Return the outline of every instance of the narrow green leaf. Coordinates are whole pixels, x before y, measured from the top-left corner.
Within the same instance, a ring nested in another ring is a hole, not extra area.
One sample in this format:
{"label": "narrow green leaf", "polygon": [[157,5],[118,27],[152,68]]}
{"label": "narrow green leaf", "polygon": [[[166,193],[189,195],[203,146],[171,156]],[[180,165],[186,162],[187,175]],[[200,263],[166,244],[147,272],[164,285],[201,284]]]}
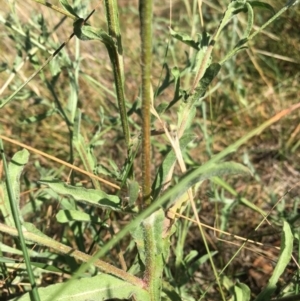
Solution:
{"label": "narrow green leaf", "polygon": [[[87,146],[85,142],[83,137],[80,132],[81,120],[81,111],[77,109],[77,113],[74,122],[74,133],[72,142],[76,149],[84,165],[86,171],[90,172],[91,173],[95,173],[96,166],[97,164],[96,159],[93,153],[93,149],[89,146]],[[100,190],[101,188],[99,181],[97,179],[91,178],[91,180],[95,189]]]}
{"label": "narrow green leaf", "polygon": [[[40,295],[41,301],[79,301],[88,300],[99,301],[115,299],[125,299],[127,300],[134,296],[135,300],[144,301],[150,300],[147,291],[110,275],[101,274],[94,277],[81,279],[72,281],[64,290],[65,283],[61,283],[50,285],[47,287],[38,289]],[[26,293],[25,295],[10,300],[12,301],[31,301],[29,293]]]}
{"label": "narrow green leaf", "polygon": [[192,102],[193,103],[197,102],[201,97],[203,97],[210,84],[215,77],[217,75],[221,68],[221,65],[217,63],[213,63],[207,68],[204,75],[200,81],[196,89],[195,90],[195,94],[193,95]]}
{"label": "narrow green leaf", "polygon": [[275,268],[271,277],[269,280],[267,285],[254,301],[261,301],[270,300],[272,294],[273,294],[277,287],[276,285],[280,277],[286,268],[291,259],[293,247],[293,235],[291,231],[290,227],[288,223],[284,221],[283,226],[283,228],[281,240],[281,245],[279,258]]}
{"label": "narrow green leaf", "polygon": [[[40,275],[41,274],[46,272],[49,273],[62,273],[66,272],[64,270],[54,266],[53,264],[47,264],[43,262],[35,262],[31,261],[32,266],[35,268],[35,273],[36,275],[38,271]],[[23,268],[21,266],[17,266],[21,269]],[[25,270],[25,265],[24,268]]]}
{"label": "narrow green leaf", "polygon": [[[20,177],[25,165],[27,164],[29,157],[29,153],[25,148],[24,150],[17,152],[12,158],[8,166],[8,170],[9,174],[8,175],[10,183],[14,193],[16,205],[18,212],[19,219],[23,222],[23,218],[20,209]],[[3,200],[0,200],[0,209],[4,217],[6,224],[12,227],[15,227],[15,225],[11,209],[11,207],[5,183],[0,183],[0,189],[4,192],[0,194],[3,196]]]}
{"label": "narrow green leaf", "polygon": [[170,32],[171,36],[182,42],[187,45],[195,49],[199,50],[200,46],[200,44],[199,42],[195,42],[188,34],[177,32],[173,30],[170,27]]}
{"label": "narrow green leaf", "polygon": [[248,37],[250,34],[253,26],[254,20],[254,13],[252,8],[250,4],[248,3],[246,3],[247,9],[248,9],[247,16],[247,27],[244,33],[243,38],[248,38]]}
{"label": "narrow green leaf", "polygon": [[85,222],[92,223],[101,223],[101,219],[98,217],[94,217],[84,212],[76,210],[61,210],[57,213],[56,218],[59,223],[67,223],[73,221]]}
{"label": "narrow green leaf", "polygon": [[[158,197],[161,190],[168,174],[173,165],[176,161],[176,156],[173,149],[171,148],[165,157],[164,160],[160,166],[157,173],[152,185],[152,196],[154,200]],[[186,148],[189,143],[195,139],[195,135],[191,134],[185,134],[180,140],[180,147],[181,151],[182,151]]]}
{"label": "narrow green leaf", "polygon": [[[0,263],[11,264],[16,264],[17,262],[17,261],[10,258],[4,257],[3,254],[0,258]],[[6,252],[2,249],[1,250],[2,252]],[[0,245],[2,248],[2,244],[0,244]],[[19,253],[22,255],[22,252]]]}
{"label": "narrow green leaf", "polygon": [[180,106],[177,113],[178,116],[177,121],[178,119],[177,127],[179,130],[182,126],[183,127],[186,129],[190,129],[195,120],[196,113],[197,111],[196,106],[194,106],[192,102],[182,102],[180,105]]}
{"label": "narrow green leaf", "polygon": [[[199,36],[199,50],[197,51],[193,62],[192,71],[196,73],[199,69],[202,64],[202,62],[205,57],[210,40],[210,36],[206,33],[204,33],[203,36]],[[206,63],[205,69],[207,69],[211,63],[212,58],[210,56]]]}
{"label": "narrow green leaf", "polygon": [[178,132],[180,137],[190,125],[193,120],[193,116],[196,112],[195,108],[195,104],[199,104],[207,89],[210,84],[214,78],[218,73],[221,67],[221,65],[217,63],[213,63],[206,68],[204,74],[198,83],[198,84],[193,93],[193,94],[189,95],[186,101],[181,107],[179,112],[178,123]]}
{"label": "narrow green leaf", "polygon": [[248,42],[248,38],[244,38],[239,41],[232,51],[231,51],[218,63],[221,65],[222,65],[227,61],[230,59],[240,51],[244,50],[248,48],[247,46],[243,46],[244,44]]}
{"label": "narrow green leaf", "polygon": [[75,118],[76,120],[76,114],[79,109],[78,108],[78,74],[75,74],[69,71],[69,81],[68,79],[69,85],[69,93],[67,103],[66,109],[67,107],[68,118],[73,125]]}
{"label": "narrow green leaf", "polygon": [[[4,244],[5,243],[0,242],[0,248],[3,253],[5,252],[8,253],[16,255],[23,255],[22,251],[18,249],[12,247]],[[41,257],[45,257],[49,258],[49,254],[46,256],[38,250],[39,251],[33,251],[35,250],[31,249],[29,251],[29,256],[32,257],[37,257],[35,258]],[[10,258],[13,262],[17,262],[18,261],[11,258]],[[4,257],[0,257],[0,261],[1,263],[1,259]],[[14,257],[17,258],[19,257]]]}
{"label": "narrow green leaf", "polygon": [[289,0],[286,4],[286,5],[288,8],[295,5],[299,3],[299,0]]}
{"label": "narrow green leaf", "polygon": [[29,152],[25,149],[21,150],[23,151],[18,151],[12,158],[8,166],[9,170],[9,175],[10,181],[12,184],[14,191],[18,193],[19,195],[20,183],[20,177],[25,165],[28,163],[29,156]]}
{"label": "narrow green leaf", "polygon": [[248,1],[249,4],[254,8],[254,7],[263,8],[271,11],[273,15],[276,13],[274,9],[269,3],[258,1]]}
{"label": "narrow green leaf", "polygon": [[232,51],[232,53],[227,54],[225,58],[225,59],[222,60],[222,63],[229,59],[238,52],[240,51],[248,48],[249,47],[243,45],[246,44],[248,42],[248,38],[242,38],[242,39],[237,42],[239,43],[237,43]]}
{"label": "narrow green leaf", "polygon": [[183,187],[173,196],[172,203],[178,199],[190,188],[197,183],[218,176],[218,177],[226,175],[232,175],[236,174],[245,175],[250,175],[251,173],[247,166],[234,162],[223,162],[221,163],[213,163],[207,166],[201,166],[191,171],[186,173],[183,177],[189,178],[192,173],[195,177],[191,180]]}
{"label": "narrow green leaf", "polygon": [[[36,276],[37,277],[43,273],[48,272],[61,273],[66,272],[52,265],[49,265],[45,263],[41,262],[37,262],[31,261],[31,265],[34,267],[34,271]],[[15,270],[17,265],[18,269],[18,272],[21,273],[26,270],[26,265],[19,260],[12,260],[11,258],[1,257],[0,256],[0,261],[1,263],[5,263],[7,268],[11,268]],[[49,255],[46,259],[45,255],[44,258],[45,260],[49,260]],[[31,257],[35,257],[34,255],[30,254]],[[24,253],[20,252],[20,256]]]}
{"label": "narrow green leaf", "polygon": [[[156,96],[157,96],[174,81],[174,95],[172,100],[165,106],[164,107],[164,103],[160,104],[157,108],[156,106],[156,112],[157,110],[158,114],[162,114],[166,111],[170,109],[174,104],[178,102],[179,98],[180,100],[182,96],[182,94],[180,90],[180,80],[181,74],[180,70],[176,66],[171,69],[171,73],[175,79],[169,80],[169,70],[167,64],[163,66],[167,69],[167,73],[166,78],[161,86],[157,91]],[[163,107],[162,108],[159,106],[163,105]]]}
{"label": "narrow green leaf", "polygon": [[0,139],[0,147],[4,170],[6,175],[6,187],[5,192],[6,196],[3,197],[6,199],[7,210],[10,211],[7,221],[12,223],[12,228],[16,228],[18,234],[18,238],[23,255],[24,260],[30,284],[32,288],[31,294],[32,300],[37,301],[41,301],[37,289],[37,287],[27,248],[22,227],[23,221],[19,206],[20,196],[20,187],[19,179],[24,166],[28,161],[29,153],[26,149],[15,154],[10,163],[10,166],[7,164],[3,146],[2,139]]}
{"label": "narrow green leaf", "polygon": [[63,6],[65,10],[69,12],[69,13],[77,18],[80,18],[76,13],[75,11],[68,2],[68,0],[59,0],[60,4]]}
{"label": "narrow green leaf", "polygon": [[177,67],[173,67],[171,70],[171,72],[174,78],[174,95],[173,99],[170,103],[167,109],[170,109],[174,103],[175,104],[181,97],[180,90],[180,78],[181,74],[179,69]]}
{"label": "narrow green leaf", "polygon": [[114,41],[103,29],[97,28],[87,25],[82,25],[83,19],[78,19],[80,20],[75,21],[73,25],[74,27],[74,32],[77,38],[81,40],[99,40],[105,44],[110,46],[114,46]]}
{"label": "narrow green leaf", "polygon": [[240,0],[238,1],[234,1],[230,2],[224,14],[223,18],[220,23],[219,27],[215,36],[215,40],[217,41],[220,34],[222,30],[228,23],[232,18],[235,15],[241,12],[245,12],[247,11],[246,4],[247,1],[245,0]]}
{"label": "narrow green leaf", "polygon": [[39,182],[47,186],[57,193],[60,194],[70,196],[76,201],[92,206],[105,208],[109,208],[113,210],[118,211],[122,210],[120,198],[114,195],[109,195],[102,191],[93,189],[88,189],[80,187],[76,187],[68,185],[63,182],[56,180],[40,180]]}

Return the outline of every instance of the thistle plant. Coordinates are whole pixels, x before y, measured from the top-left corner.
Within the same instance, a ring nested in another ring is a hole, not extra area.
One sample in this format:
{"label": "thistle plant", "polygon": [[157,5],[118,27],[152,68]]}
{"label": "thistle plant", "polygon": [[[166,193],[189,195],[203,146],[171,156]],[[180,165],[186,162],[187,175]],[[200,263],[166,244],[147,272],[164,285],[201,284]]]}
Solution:
{"label": "thistle plant", "polygon": [[[270,4],[259,1],[237,0],[229,2],[220,22],[212,34],[203,30],[192,36],[169,27],[169,40],[186,45],[192,54],[186,67],[181,70],[178,66],[169,66],[171,80],[166,80],[157,90],[153,86],[153,26],[157,20],[153,14],[154,3],[150,0],[139,2],[140,42],[140,89],[137,93],[137,110],[126,95],[127,80],[124,59],[128,50],[124,47],[117,0],[103,0],[107,28],[92,26],[91,21],[98,9],[81,16],[85,10],[80,0],[71,4],[66,0],[59,0],[60,7],[42,0],[32,0],[73,21],[73,31],[65,42],[52,53],[44,63],[38,63],[37,52],[44,47],[40,40],[29,31],[23,32],[8,18],[5,22],[8,31],[20,36],[29,61],[36,70],[19,86],[8,83],[5,87],[11,86],[12,92],[0,102],[1,111],[19,99],[25,103],[28,89],[38,76],[44,81],[54,99],[46,112],[26,118],[24,122],[39,123],[56,114],[65,125],[69,141],[69,157],[64,160],[32,147],[26,142],[13,140],[1,131],[0,144],[5,180],[0,186],[1,198],[0,207],[4,221],[0,226],[0,231],[11,236],[14,247],[3,244],[2,272],[8,276],[4,253],[22,254],[30,287],[27,293],[9,300],[110,300],[114,299],[135,300],[202,300],[214,285],[221,300],[252,300],[250,288],[246,284],[225,279],[224,273],[229,263],[222,269],[217,268],[214,259],[216,252],[212,250],[205,231],[205,226],[198,216],[199,197],[196,192],[206,179],[225,187],[223,179],[224,175],[252,176],[249,168],[240,163],[228,160],[228,156],[237,151],[240,147],[283,117],[298,109],[300,104],[296,104],[264,122],[219,152],[213,154],[207,161],[197,165],[187,164],[188,147],[195,139],[193,128],[197,115],[197,110],[204,102],[204,98],[223,66],[239,53],[247,48],[247,44],[286,11],[299,3],[291,0],[277,14]],[[111,118],[103,108],[99,109],[100,129],[87,136],[84,126],[88,119],[80,106],[80,45],[91,41],[100,42],[108,54],[115,92],[108,91],[114,96],[119,121],[118,126],[121,133],[119,150],[126,157],[120,168],[110,159],[110,171],[99,166],[95,148],[104,144],[101,137],[107,132],[113,132],[114,125],[105,127],[104,120]],[[50,199],[58,202],[59,209],[56,215],[56,222],[68,226],[79,248],[70,247],[68,234],[64,234],[60,242],[45,234],[34,223],[26,222],[26,213],[42,214],[43,202]],[[270,300],[280,278],[292,258],[294,235],[288,222],[284,221],[282,225],[282,236],[279,256],[274,270],[267,284],[254,300]],[[183,257],[182,244],[178,244],[175,266],[171,266],[170,259],[175,238],[183,241],[191,225],[188,221],[180,222],[188,210],[192,212],[207,254],[199,259]],[[210,286],[201,288],[201,296],[186,293],[190,281],[176,282],[171,272],[183,263],[188,271],[195,271],[200,260],[209,262],[214,276]],[[239,42],[219,61],[214,60],[214,50],[230,22],[242,14],[247,18]],[[21,192],[24,170],[29,163],[33,154],[59,164],[62,170],[44,170],[37,159],[35,166],[41,176],[29,185],[34,190],[23,205]],[[59,61],[68,75],[70,94],[68,99],[62,103],[54,88],[61,73]],[[156,166],[152,151],[154,147],[154,123],[159,125],[160,133],[168,147],[162,152],[160,165]],[[68,275],[68,281],[40,287],[36,280],[43,271]],[[273,15],[258,29],[253,29],[255,11],[263,8]],[[241,196],[240,203],[261,215],[264,221],[268,218],[268,214]],[[172,101],[158,104],[159,94],[170,87],[174,88]],[[63,52],[66,45],[75,39],[76,54],[73,61]],[[16,152],[8,163],[6,150],[8,142],[23,149]],[[33,245],[47,247],[49,254],[40,254],[32,249]],[[118,253],[119,263],[109,261],[109,252]],[[88,252],[83,242],[86,229],[90,235]],[[71,172],[68,181],[60,179],[64,168]],[[126,219],[126,225],[115,229],[115,221]],[[33,259],[38,256],[49,262],[46,267]],[[101,233],[104,229],[111,237],[107,240],[101,240]],[[171,115],[176,115],[175,125],[166,122]],[[187,76],[191,78],[187,88],[181,84]],[[48,67],[52,76],[50,80],[44,75]],[[134,111],[139,117],[138,122],[129,114]],[[84,174],[88,179],[88,183],[81,183]],[[42,29],[45,21],[41,17],[39,23]],[[236,252],[240,252],[246,243],[247,239]],[[51,35],[44,28],[45,38]],[[63,266],[53,262],[66,262]],[[82,168],[77,167],[78,159]]]}

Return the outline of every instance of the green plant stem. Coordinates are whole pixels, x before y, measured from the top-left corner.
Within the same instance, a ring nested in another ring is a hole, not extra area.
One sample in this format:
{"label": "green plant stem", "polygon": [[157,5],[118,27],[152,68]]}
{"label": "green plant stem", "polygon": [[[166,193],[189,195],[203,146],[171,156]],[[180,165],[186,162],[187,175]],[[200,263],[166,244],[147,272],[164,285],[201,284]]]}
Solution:
{"label": "green plant stem", "polygon": [[119,110],[122,124],[122,127],[124,135],[127,148],[129,147],[130,143],[130,135],[129,126],[126,108],[124,85],[125,81],[124,72],[123,53],[121,36],[118,15],[118,8],[116,0],[105,0],[106,16],[108,27],[108,31],[109,35],[116,40],[116,45],[110,46],[112,45],[105,44],[107,48],[113,68],[114,77]]}
{"label": "green plant stem", "polygon": [[[24,231],[22,234],[26,240],[33,242],[40,245],[43,245],[52,249],[57,252],[65,254],[79,260],[83,262],[87,262],[93,258],[89,255],[74,249],[70,247],[60,243],[52,239],[47,237],[43,237],[32,232]],[[126,281],[132,284],[140,287],[144,287],[145,285],[144,281],[139,278],[132,275],[101,260],[98,259],[93,262],[95,267],[96,267],[103,272],[110,274]],[[4,224],[0,223],[0,232],[6,233],[15,236],[20,237],[17,229],[8,226]]]}
{"label": "green plant stem", "polygon": [[151,81],[152,50],[152,0],[140,0],[139,5],[140,14],[141,32],[140,31],[141,39],[141,65],[142,71],[142,116],[143,120],[142,129],[142,166],[143,188],[143,206],[147,207],[151,204],[151,200],[150,196],[151,192],[151,161],[150,138],[150,107],[152,98]]}
{"label": "green plant stem", "polygon": [[[139,3],[141,30],[141,46],[142,80],[142,116],[143,120],[142,127],[142,167],[143,189],[143,206],[147,208],[144,212],[151,207],[151,172],[150,127],[150,109],[152,97],[151,80],[152,50],[152,0],[140,0]],[[145,265],[145,279],[147,283],[148,290],[151,301],[156,301],[160,300],[161,269],[159,268],[160,264],[157,264],[156,257],[159,261],[161,254],[157,254],[156,243],[153,234],[153,223],[143,223],[144,231],[144,240],[146,252]]]}
{"label": "green plant stem", "polygon": [[125,102],[124,85],[122,77],[121,72],[122,67],[121,66],[122,64],[120,60],[120,55],[119,57],[116,45],[112,46],[105,44],[107,48],[112,65],[113,69],[114,79],[118,104],[123,131],[125,139],[126,145],[128,148],[130,144],[130,136],[128,120],[127,115]]}
{"label": "green plant stem", "polygon": [[104,2],[106,10],[106,15],[108,27],[108,32],[110,36],[116,38],[117,41],[118,53],[122,59],[120,61],[122,62],[121,71],[123,77],[124,79],[123,64],[123,56],[122,58],[123,50],[122,44],[121,33],[119,23],[119,19],[118,8],[116,0],[105,0]]}
{"label": "green plant stem", "polygon": [[23,254],[27,272],[28,274],[29,280],[32,290],[30,293],[31,300],[36,301],[40,301],[40,299],[37,286],[31,265],[31,263],[24,237],[20,218],[18,214],[18,210],[17,208],[15,195],[10,181],[9,172],[4,151],[2,139],[0,139],[0,150],[4,169],[6,176],[6,186],[11,208],[11,210],[16,228],[17,235],[19,239],[21,248]]}

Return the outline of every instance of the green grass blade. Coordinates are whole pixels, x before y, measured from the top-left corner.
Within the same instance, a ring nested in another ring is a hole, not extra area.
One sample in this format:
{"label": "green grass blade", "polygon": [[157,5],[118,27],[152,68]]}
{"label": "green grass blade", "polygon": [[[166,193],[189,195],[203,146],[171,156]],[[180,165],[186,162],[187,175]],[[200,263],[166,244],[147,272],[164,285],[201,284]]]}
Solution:
{"label": "green grass blade", "polygon": [[[13,174],[14,179],[11,178],[10,170],[7,165],[2,139],[0,139],[0,150],[2,158],[4,170],[6,175],[6,185],[7,193],[14,222],[18,232],[18,236],[23,254],[27,272],[29,277],[29,281],[32,289],[33,290],[29,293],[32,301],[39,301],[40,299],[36,284],[35,279],[31,265],[30,259],[25,241],[24,235],[23,234],[22,223],[18,206],[17,201],[19,199],[20,195],[19,178],[21,173],[20,168],[16,167],[16,170]],[[19,162],[16,161],[20,159],[20,164],[22,166],[27,163],[29,156],[28,150],[24,150],[16,154],[15,162],[12,163],[18,166]]]}
{"label": "green grass blade", "polygon": [[293,235],[291,231],[290,227],[288,223],[284,221],[283,225],[281,241],[281,246],[279,258],[275,268],[271,277],[269,280],[267,285],[254,301],[261,301],[270,300],[271,295],[275,291],[277,287],[276,285],[282,273],[283,273],[291,259],[293,247]]}
{"label": "green grass blade", "polygon": [[186,185],[181,187],[179,192],[173,195],[172,202],[176,202],[182,195],[186,193],[186,191],[196,184],[203,181],[214,177],[218,177],[224,175],[245,174],[250,175],[250,171],[248,168],[241,164],[233,162],[223,162],[217,164],[213,163],[208,165],[205,164],[189,172],[183,176],[183,180],[185,177],[189,178],[191,173],[193,175],[192,179],[188,181]]}
{"label": "green grass blade", "polygon": [[249,3],[246,3],[247,8],[248,10],[247,14],[248,16],[247,23],[247,27],[243,36],[243,38],[247,38],[250,34],[253,26],[254,20],[254,13],[252,7]]}
{"label": "green grass blade", "polygon": [[7,168],[6,174],[12,190],[14,194],[14,201],[12,204],[12,200],[9,196],[7,183],[2,185],[3,191],[3,195],[4,197],[0,205],[0,210],[2,211],[6,224],[10,226],[15,227],[15,219],[12,210],[15,210],[15,214],[17,214],[19,220],[23,224],[23,218],[20,211],[20,177],[25,165],[27,164],[29,157],[29,153],[26,149],[18,152],[13,156],[11,161],[8,165],[8,170]]}

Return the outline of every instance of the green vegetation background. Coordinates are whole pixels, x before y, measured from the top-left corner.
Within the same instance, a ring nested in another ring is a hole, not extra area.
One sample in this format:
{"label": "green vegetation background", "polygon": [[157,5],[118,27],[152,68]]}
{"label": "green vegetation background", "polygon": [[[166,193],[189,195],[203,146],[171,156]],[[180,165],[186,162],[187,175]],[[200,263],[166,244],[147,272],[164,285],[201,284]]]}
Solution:
{"label": "green vegetation background", "polygon": [[[238,177],[227,179],[234,193],[213,183],[208,183],[199,190],[199,213],[203,223],[243,237],[248,238],[262,218],[260,214],[240,204],[239,199],[243,197],[266,212],[271,211],[272,225],[263,224],[251,239],[263,243],[265,247],[249,244],[231,263],[225,274],[232,280],[237,279],[249,285],[254,296],[266,285],[279,253],[268,245],[278,246],[280,237],[279,219],[285,218],[297,225],[300,191],[299,187],[300,175],[300,114],[299,110],[280,120],[229,157],[248,166],[253,171],[253,177]],[[114,90],[111,66],[104,46],[97,41],[79,42],[74,38],[51,63],[24,88],[11,102],[0,111],[0,134],[67,161],[71,159],[69,144],[69,128],[55,108],[59,104],[65,106],[72,93],[70,69],[76,68],[79,61],[78,78],[79,106],[82,112],[82,133],[87,141],[98,135],[94,150],[98,159],[99,171],[113,182],[117,181],[119,171],[126,158]],[[248,45],[248,49],[239,53],[224,65],[208,92],[204,102],[198,109],[194,129],[197,138],[185,157],[187,164],[200,164],[279,112],[299,102],[300,68],[300,45],[299,34],[300,14],[299,5],[288,11]],[[1,98],[7,97],[35,71],[45,60],[73,32],[72,21],[63,18],[51,10],[28,1],[17,2],[15,14],[10,11],[9,1],[2,1],[0,29],[0,78]],[[139,25],[137,1],[118,1],[125,61],[126,93],[132,131],[138,136],[141,124],[139,111],[140,79],[140,52]],[[181,69],[186,65],[190,49],[169,36],[170,10],[168,1],[154,1],[153,89],[157,89],[167,72],[163,64]],[[26,204],[39,188],[34,183],[42,177],[55,176],[65,181],[70,180],[70,170],[41,156],[32,153],[22,179],[22,205]],[[58,225],[54,217],[60,205],[46,198],[39,211],[39,216],[34,216],[29,212],[27,219],[36,221],[36,226],[53,238],[67,242],[75,247],[86,250],[92,243],[89,230],[84,234],[85,242],[77,241],[72,233]],[[181,1],[172,2],[171,24],[173,29],[193,35],[201,31],[199,16],[194,10],[192,1]],[[243,25],[243,17],[239,15],[227,26],[213,52],[213,61],[221,59],[237,42]],[[201,294],[201,289],[214,282],[211,269],[207,263],[199,264],[198,269],[189,270],[182,276],[190,279],[184,289],[196,298]],[[213,251],[218,251],[217,267],[221,267],[231,259],[237,248],[230,237],[207,230],[207,238]],[[203,1],[203,14],[206,32],[212,33],[218,25],[228,1]],[[196,261],[206,253],[196,225],[190,227],[181,250],[184,255],[196,254],[191,260]],[[87,12],[98,5],[96,12],[89,23],[105,27],[104,8],[96,1],[85,1],[83,10]],[[162,159],[162,155],[166,149],[166,141],[160,136],[153,136],[153,173]],[[291,283],[297,268],[292,264],[283,275],[278,291],[282,290]],[[172,85],[157,97],[156,104],[172,101],[173,96]],[[63,276],[59,275],[41,275],[40,281],[43,285],[54,283]],[[255,25],[259,27],[270,15],[270,11],[259,11],[255,18]],[[113,222],[116,231],[128,222],[128,216],[116,216]],[[6,155],[12,156],[20,147],[5,142]],[[73,180],[89,187],[88,179],[78,174]],[[278,11],[286,1],[268,1]],[[140,181],[139,170],[140,159],[139,154],[136,159],[135,177]],[[113,263],[117,262],[117,251],[113,250],[107,259]],[[177,117],[175,111],[166,118],[166,122],[171,125]],[[176,241],[170,260],[176,266]],[[74,153],[74,164],[83,167],[79,157]],[[189,87],[189,78],[185,77],[184,87]],[[107,240],[107,233],[101,236],[102,244]],[[11,26],[4,22],[2,18],[7,18]],[[125,256],[126,261],[131,262],[133,258]],[[128,248],[125,238],[122,246]],[[176,281],[185,281],[176,275]],[[154,122],[153,129],[160,130]],[[9,237],[3,237],[3,241],[9,241]],[[216,292],[212,288],[211,297]],[[114,192],[108,187],[107,192]]]}

